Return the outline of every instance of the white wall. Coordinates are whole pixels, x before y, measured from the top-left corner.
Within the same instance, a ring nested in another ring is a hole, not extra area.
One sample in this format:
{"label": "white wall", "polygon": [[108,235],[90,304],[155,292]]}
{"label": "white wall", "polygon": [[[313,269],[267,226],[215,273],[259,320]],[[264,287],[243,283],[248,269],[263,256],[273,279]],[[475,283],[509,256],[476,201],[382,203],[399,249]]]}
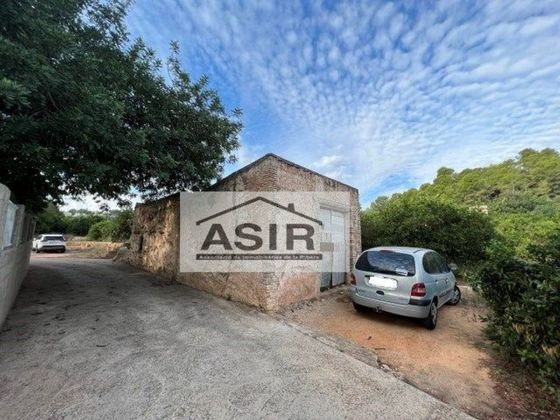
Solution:
{"label": "white wall", "polygon": [[22,282],[27,272],[31,251],[33,232],[34,234],[34,221],[30,216],[25,213],[25,209],[23,205],[15,205],[10,200],[10,190],[4,185],[0,183],[0,325],[2,325],[16,297]]}

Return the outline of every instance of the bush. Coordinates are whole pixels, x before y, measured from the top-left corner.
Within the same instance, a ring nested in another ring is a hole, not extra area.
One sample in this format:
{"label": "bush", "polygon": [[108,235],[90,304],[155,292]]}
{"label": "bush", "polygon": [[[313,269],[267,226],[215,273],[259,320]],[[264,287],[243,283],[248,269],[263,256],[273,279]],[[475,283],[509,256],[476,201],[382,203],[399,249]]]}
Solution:
{"label": "bush", "polygon": [[104,220],[99,222],[92,225],[89,230],[88,235],[88,239],[92,240],[101,241],[110,241],[113,236],[114,228],[115,228],[113,220]]}
{"label": "bush", "polygon": [[55,204],[49,203],[46,209],[37,215],[36,233],[67,233],[82,236],[87,235],[89,239],[93,240],[116,241],[125,241],[129,239],[131,234],[133,215],[133,211],[129,209],[123,210],[113,210],[107,213],[97,213],[86,210],[72,210],[67,214],[62,213]]}
{"label": "bush", "polygon": [[495,214],[493,217],[496,231],[505,242],[510,246],[515,249],[515,253],[521,258],[528,259],[532,258],[529,248],[535,244],[543,243],[551,232],[555,230],[559,222],[550,217],[546,217],[530,213],[521,214]]}
{"label": "bush", "polygon": [[132,225],[133,213],[131,210],[125,210],[119,212],[114,216],[108,219],[96,223],[91,226],[88,232],[88,239],[102,241],[124,241],[130,238]]}
{"label": "bush", "polygon": [[112,241],[125,241],[129,239],[131,235],[132,228],[133,216],[134,215],[132,210],[123,210],[118,213],[113,220],[114,226]]}
{"label": "bush", "polygon": [[98,214],[85,214],[83,215],[71,215],[65,217],[66,223],[66,231],[75,235],[82,236],[87,235],[92,225],[101,221],[104,220],[104,217]]}
{"label": "bush", "polygon": [[500,242],[493,242],[486,251],[486,259],[476,271],[470,275],[471,282],[482,294],[493,312],[489,319],[487,331],[489,338],[495,342],[502,353],[508,357],[519,360],[525,365],[535,369],[543,380],[549,390],[553,391],[560,400],[560,328],[560,258],[560,229],[549,236],[549,243],[530,248],[532,260],[519,259],[512,247]]}
{"label": "bush", "polygon": [[538,262],[560,270],[560,223],[558,223],[558,227],[547,235],[547,238],[542,243],[532,244],[528,247],[529,251],[535,260]]}
{"label": "bush", "polygon": [[362,242],[364,249],[369,247],[385,245],[423,247],[433,249],[439,252],[449,259],[459,263],[470,263],[479,259],[484,255],[484,250],[489,241],[495,237],[494,229],[488,216],[479,212],[440,198],[425,196],[418,192],[414,191],[387,199],[378,200],[369,208],[362,213]]}

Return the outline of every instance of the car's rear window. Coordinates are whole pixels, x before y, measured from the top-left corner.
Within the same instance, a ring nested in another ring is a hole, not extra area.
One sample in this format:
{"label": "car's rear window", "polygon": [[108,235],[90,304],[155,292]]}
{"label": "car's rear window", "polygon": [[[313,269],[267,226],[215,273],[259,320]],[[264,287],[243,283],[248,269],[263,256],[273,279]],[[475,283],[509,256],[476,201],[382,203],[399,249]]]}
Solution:
{"label": "car's rear window", "polygon": [[64,241],[64,237],[61,235],[45,235],[44,237],[43,235],[43,240],[48,241]]}
{"label": "car's rear window", "polygon": [[415,275],[415,261],[412,255],[396,252],[379,250],[381,251],[371,251],[365,252],[361,255],[356,263],[356,270],[388,274],[394,274],[411,276]]}

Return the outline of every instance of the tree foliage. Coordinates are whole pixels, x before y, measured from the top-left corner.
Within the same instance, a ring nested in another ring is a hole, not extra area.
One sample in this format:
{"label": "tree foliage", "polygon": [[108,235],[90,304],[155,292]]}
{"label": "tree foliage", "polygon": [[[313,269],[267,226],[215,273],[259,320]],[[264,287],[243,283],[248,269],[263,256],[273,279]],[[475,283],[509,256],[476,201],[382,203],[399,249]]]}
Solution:
{"label": "tree foliage", "polygon": [[458,173],[448,168],[440,168],[434,181],[390,198],[380,197],[362,213],[363,246],[384,245],[410,245],[432,248],[457,261],[466,263],[467,267],[463,271],[470,283],[482,293],[492,310],[489,320],[487,332],[503,354],[535,369],[544,381],[545,385],[560,401],[560,293],[560,154],[550,148],[539,151],[525,149],[514,159],[484,168],[467,169]]}
{"label": "tree foliage", "polygon": [[485,257],[470,275],[471,282],[482,294],[492,310],[487,330],[489,337],[498,345],[498,349],[506,356],[520,361],[527,366],[534,368],[544,381],[545,385],[560,402],[560,331],[558,327],[560,320],[560,228],[549,234],[541,245],[530,247],[530,256],[525,259],[519,258],[514,249],[497,241],[487,248]]}
{"label": "tree foliage", "polygon": [[440,170],[433,184],[428,184],[421,188],[422,193],[429,196],[446,197],[456,202],[478,208],[485,205],[502,241],[515,248],[517,254],[523,258],[529,258],[528,247],[531,243],[539,241],[558,226],[558,216],[560,212],[560,190],[558,182],[560,175],[560,154],[551,148],[538,151],[526,149],[521,151],[517,158],[492,166],[474,169],[469,169],[456,173],[450,169]]}
{"label": "tree foliage", "polygon": [[484,252],[485,246],[494,236],[494,229],[489,218],[484,214],[441,198],[425,196],[413,191],[401,195],[397,195],[390,199],[383,199],[375,201],[362,215],[362,246],[366,248],[385,245],[423,247],[436,250],[451,260],[460,263],[468,263],[480,259]]}
{"label": "tree foliage", "polygon": [[54,203],[49,203],[46,207],[38,216],[36,222],[35,228],[35,232],[39,234],[48,233],[67,233],[67,221],[64,214],[62,213]]}
{"label": "tree foliage", "polygon": [[130,237],[132,228],[133,216],[133,210],[123,210],[125,211],[120,211],[114,215],[92,225],[91,226],[88,232],[88,239],[97,241],[101,240],[106,241],[127,241]]}
{"label": "tree foliage", "polygon": [[100,214],[96,213],[92,213],[88,214],[83,214],[65,215],[65,232],[73,234],[79,236],[84,236],[88,234],[90,227],[94,224],[104,220],[104,216]]}
{"label": "tree foliage", "polygon": [[162,64],[141,39],[130,40],[124,22],[129,1],[116,0],[5,0],[0,9],[0,181],[8,185],[18,201],[34,209],[40,209],[48,199],[58,203],[64,194],[92,193],[104,198],[118,198],[134,189],[150,197],[186,189],[203,188],[221,175],[225,162],[235,159],[232,154],[238,146],[238,135],[241,128],[240,111],[226,112],[217,93],[207,87],[207,77],[194,82],[179,64],[177,43],[172,43],[164,78]]}
{"label": "tree foliage", "polygon": [[110,220],[103,220],[97,223],[96,223],[90,227],[88,234],[88,239],[93,241],[110,240],[112,235],[113,225]]}
{"label": "tree foliage", "polygon": [[[463,228],[456,223],[446,225],[435,220],[445,220],[445,215],[436,215],[430,211],[444,211],[434,203],[445,203],[449,206],[458,206],[455,211],[471,210],[488,213],[493,229],[487,230],[485,235],[477,230],[480,225],[476,224],[469,228],[468,223],[462,226],[476,235],[481,234],[484,242],[496,232],[502,241],[514,248],[519,256],[525,258],[529,257],[528,246],[541,240],[559,225],[560,199],[558,184],[560,173],[560,154],[551,148],[540,151],[525,149],[514,159],[484,168],[467,169],[458,173],[448,168],[440,168],[434,181],[390,198],[380,196],[362,215],[363,245],[381,244],[385,241],[395,244],[414,243],[421,246],[432,247],[448,256],[452,256],[443,244],[438,244],[435,238],[448,232],[459,235],[456,247],[461,248],[461,238],[462,233],[454,230]],[[467,249],[458,253],[473,256],[480,255],[479,241],[474,240],[471,245],[474,254]],[[406,217],[406,228],[398,227]],[[413,236],[422,231],[423,237]],[[432,202],[433,210],[426,202]]]}
{"label": "tree foliage", "polygon": [[40,234],[45,233],[59,233],[70,234],[78,236],[87,236],[93,240],[122,241],[128,240],[131,233],[133,217],[133,211],[130,209],[126,209],[97,212],[82,210],[77,211],[73,210],[66,213],[61,212],[55,204],[50,202],[44,210],[37,215],[36,233]]}
{"label": "tree foliage", "polygon": [[458,173],[448,168],[440,168],[432,184],[426,184],[419,189],[430,196],[442,196],[460,203],[468,205],[488,205],[492,211],[512,201],[524,202],[517,210],[514,205],[509,211],[527,211],[522,207],[529,201],[534,201],[535,207],[552,201],[558,204],[560,196],[560,154],[552,149],[544,149],[540,151],[525,149],[520,152],[518,157],[499,164],[481,168],[466,169]]}

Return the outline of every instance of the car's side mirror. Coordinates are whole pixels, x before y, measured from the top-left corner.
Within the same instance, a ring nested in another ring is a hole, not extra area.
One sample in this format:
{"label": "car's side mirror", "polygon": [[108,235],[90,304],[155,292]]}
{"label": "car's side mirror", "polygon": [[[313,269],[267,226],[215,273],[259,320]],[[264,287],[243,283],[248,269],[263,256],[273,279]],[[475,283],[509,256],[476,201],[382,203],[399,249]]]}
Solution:
{"label": "car's side mirror", "polygon": [[455,273],[456,272],[458,271],[458,267],[457,264],[453,263],[449,263],[448,265],[451,271]]}

